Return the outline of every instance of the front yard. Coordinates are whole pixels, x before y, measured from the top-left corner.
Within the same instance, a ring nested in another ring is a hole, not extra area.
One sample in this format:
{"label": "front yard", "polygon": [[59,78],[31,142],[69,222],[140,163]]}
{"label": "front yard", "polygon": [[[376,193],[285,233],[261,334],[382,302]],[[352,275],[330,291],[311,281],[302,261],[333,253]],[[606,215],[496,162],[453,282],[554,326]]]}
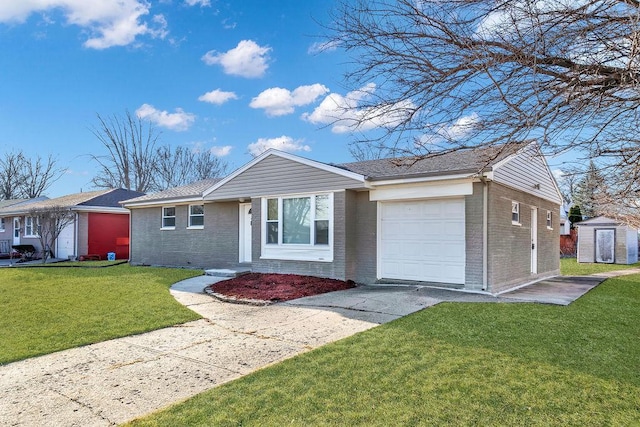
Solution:
{"label": "front yard", "polygon": [[143,267],[131,267],[126,264],[102,268],[66,268],[54,267],[16,268],[0,268],[0,306],[2,310],[0,321],[0,365],[17,360],[110,339],[144,332],[197,319],[198,315],[176,302],[169,292],[169,288],[173,283],[202,273],[201,271]]}
{"label": "front yard", "polygon": [[[572,425],[577,426],[640,425],[640,275],[632,275],[608,280],[567,307],[536,304],[444,303],[285,361],[213,389],[150,417],[132,422],[131,426],[345,425],[380,426],[413,425]],[[196,319],[198,315],[177,303],[167,291],[172,283],[202,273],[198,271],[120,265],[106,268],[0,268],[0,344],[0,364],[76,346],[143,332]],[[575,275],[622,268],[626,266],[577,265],[574,260],[562,260],[563,274]]]}
{"label": "front yard", "polygon": [[571,305],[566,307],[534,304],[444,303],[275,365],[209,391],[147,418],[133,422],[131,426],[274,426],[285,425],[372,426],[427,425],[627,426],[640,424],[640,274],[608,280]]}

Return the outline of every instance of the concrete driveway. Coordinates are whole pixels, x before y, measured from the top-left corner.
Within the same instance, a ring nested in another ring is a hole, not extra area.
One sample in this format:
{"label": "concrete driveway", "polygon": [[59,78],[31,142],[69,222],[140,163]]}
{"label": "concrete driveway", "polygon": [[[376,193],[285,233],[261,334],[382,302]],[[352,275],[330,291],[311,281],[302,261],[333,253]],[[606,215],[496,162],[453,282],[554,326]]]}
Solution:
{"label": "concrete driveway", "polygon": [[419,293],[413,287],[366,287],[301,299],[291,303],[258,307],[220,302],[201,292],[204,287],[220,279],[203,276],[175,284],[171,292],[178,300],[206,318],[201,320],[134,336],[99,343],[0,366],[0,426],[106,426],[115,425],[149,413],[265,366],[378,325],[434,304],[440,300]]}

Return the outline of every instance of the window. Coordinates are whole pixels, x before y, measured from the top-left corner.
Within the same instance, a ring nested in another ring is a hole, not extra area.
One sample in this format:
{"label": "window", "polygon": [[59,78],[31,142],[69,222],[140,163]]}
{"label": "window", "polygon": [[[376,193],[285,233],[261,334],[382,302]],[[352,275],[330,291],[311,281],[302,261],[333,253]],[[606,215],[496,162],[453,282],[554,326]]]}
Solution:
{"label": "window", "polygon": [[546,222],[547,228],[551,230],[553,229],[552,226],[553,225],[552,220],[552,213],[551,211],[547,211]]}
{"label": "window", "polygon": [[512,224],[515,224],[520,225],[520,215],[519,202],[512,202]]}
{"label": "window", "polygon": [[264,223],[263,246],[263,257],[270,258],[330,261],[332,257],[331,239],[332,225],[333,194],[319,194],[306,196],[282,197],[263,199],[263,219]]}
{"label": "window", "polygon": [[204,228],[204,205],[189,205],[189,228]]}
{"label": "window", "polygon": [[174,229],[175,227],[175,223],[176,219],[175,214],[175,207],[163,207],[162,210],[162,228],[165,229]]}
{"label": "window", "polygon": [[25,237],[35,237],[39,235],[40,227],[40,223],[39,218],[33,217],[26,217],[25,226],[25,234],[24,232]]}
{"label": "window", "polygon": [[5,219],[6,218],[2,217],[0,219],[0,232],[4,232],[5,230]]}
{"label": "window", "polygon": [[266,227],[267,237],[266,241],[270,244],[278,244],[279,217],[278,210],[279,203],[279,199],[267,199],[267,214]]}

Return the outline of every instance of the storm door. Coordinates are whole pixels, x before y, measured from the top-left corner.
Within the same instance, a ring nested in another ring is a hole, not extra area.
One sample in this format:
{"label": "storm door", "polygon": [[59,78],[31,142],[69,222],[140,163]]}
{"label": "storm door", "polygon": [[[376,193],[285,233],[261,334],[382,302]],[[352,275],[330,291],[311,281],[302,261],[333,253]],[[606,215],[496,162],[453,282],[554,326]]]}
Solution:
{"label": "storm door", "polygon": [[595,229],[595,261],[598,263],[615,263],[615,229]]}

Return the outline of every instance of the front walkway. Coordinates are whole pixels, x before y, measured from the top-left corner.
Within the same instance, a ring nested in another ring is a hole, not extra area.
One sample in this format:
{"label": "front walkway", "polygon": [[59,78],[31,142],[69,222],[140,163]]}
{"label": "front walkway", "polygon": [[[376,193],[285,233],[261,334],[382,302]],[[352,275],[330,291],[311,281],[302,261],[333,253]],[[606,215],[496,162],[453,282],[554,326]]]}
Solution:
{"label": "front walkway", "polygon": [[[376,326],[438,302],[428,298],[405,298],[397,296],[400,305],[394,308],[375,305],[377,311],[331,309],[291,304],[277,304],[259,307],[220,302],[202,292],[203,288],[221,278],[202,276],[175,284],[171,291],[176,299],[204,317],[200,320],[143,334],[121,338],[12,363],[0,368],[0,426],[113,426],[150,413],[271,364]],[[388,290],[387,293],[404,293],[410,290]],[[387,299],[381,293],[374,297],[381,301]]]}

